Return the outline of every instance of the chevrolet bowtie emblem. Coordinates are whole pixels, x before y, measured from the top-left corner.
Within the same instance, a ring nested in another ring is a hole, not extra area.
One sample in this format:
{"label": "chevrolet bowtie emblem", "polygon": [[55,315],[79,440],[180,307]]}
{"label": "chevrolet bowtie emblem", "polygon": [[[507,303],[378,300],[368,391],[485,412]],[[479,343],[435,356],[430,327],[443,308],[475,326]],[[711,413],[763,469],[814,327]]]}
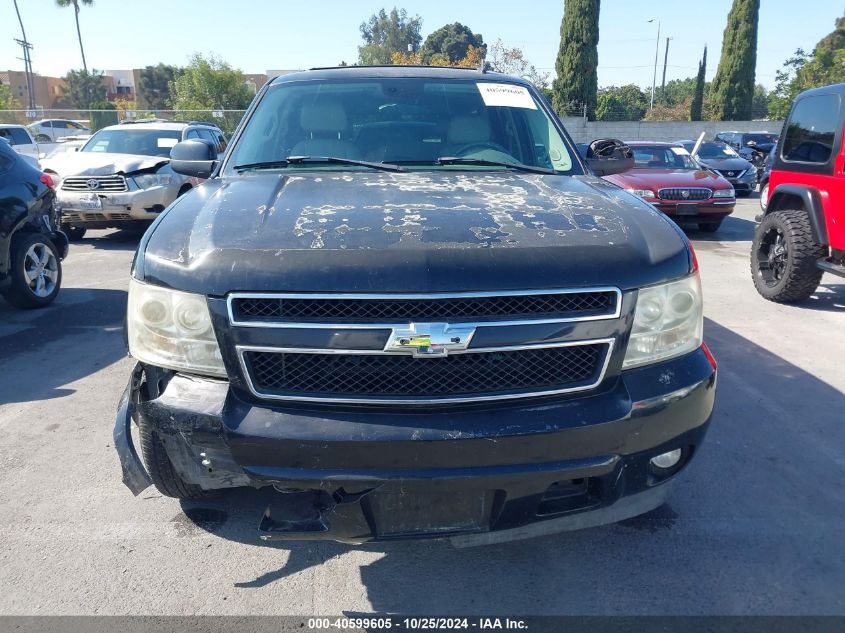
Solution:
{"label": "chevrolet bowtie emblem", "polygon": [[475,326],[465,325],[452,325],[444,323],[412,323],[406,328],[394,328],[384,350],[388,352],[410,353],[416,356],[445,356],[450,352],[466,350],[475,332]]}

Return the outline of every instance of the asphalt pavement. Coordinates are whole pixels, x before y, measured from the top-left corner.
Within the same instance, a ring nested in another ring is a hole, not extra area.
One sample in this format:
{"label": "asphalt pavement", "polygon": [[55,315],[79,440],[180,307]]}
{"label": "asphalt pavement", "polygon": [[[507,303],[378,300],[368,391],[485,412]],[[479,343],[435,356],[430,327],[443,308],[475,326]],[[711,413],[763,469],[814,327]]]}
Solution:
{"label": "asphalt pavement", "polygon": [[698,253],[705,293],[705,336],[720,365],[717,405],[707,440],[686,473],[677,481],[670,502],[653,513],[616,525],[489,547],[457,550],[445,542],[414,542],[357,546],[323,543],[264,544],[256,538],[256,527],[269,493],[234,490],[218,501],[180,504],[149,489],[136,498],[123,486],[111,440],[115,409],[132,367],[121,337],[129,270],[139,234],[96,230],[74,245],[64,267],[64,284],[55,306],[41,311],[16,311],[0,300],[0,588],[0,614],[332,614],[369,612],[524,615],[557,614],[845,614],[845,492],[845,282],[826,275],[817,295],[801,305],[777,305],[763,300],[753,289],[749,272],[749,248],[758,201],[744,199],[715,236],[689,231]]}

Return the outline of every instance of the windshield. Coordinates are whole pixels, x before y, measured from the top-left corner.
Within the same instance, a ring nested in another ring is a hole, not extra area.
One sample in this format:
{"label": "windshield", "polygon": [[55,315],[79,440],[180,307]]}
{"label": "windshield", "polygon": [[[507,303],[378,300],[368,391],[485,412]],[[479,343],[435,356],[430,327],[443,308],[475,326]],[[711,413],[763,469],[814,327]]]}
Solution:
{"label": "windshield", "polygon": [[685,148],[676,146],[638,146],[632,146],[634,155],[635,165],[634,169],[699,169],[698,164],[694,161]]}
{"label": "windshield", "polygon": [[503,166],[457,163],[437,163],[438,158],[456,157],[523,165],[560,171],[581,173],[579,164],[573,161],[563,139],[536,99],[522,85],[432,78],[374,78],[359,80],[318,81],[283,83],[273,87],[261,101],[233,151],[227,167],[273,163],[266,168],[285,169],[359,169],[363,166],[306,162],[282,164],[289,156],[330,157],[433,169],[503,169]]}
{"label": "windshield", "polygon": [[182,139],[180,130],[126,129],[105,129],[95,133],[80,151],[85,152],[103,152],[164,157],[169,158],[171,148]]}
{"label": "windshield", "polygon": [[702,159],[716,159],[739,158],[739,156],[733,149],[726,145],[721,143],[706,142],[701,144],[697,156]]}
{"label": "windshield", "polygon": [[747,134],[743,137],[746,144],[751,141],[757,144],[772,144],[776,142],[777,136],[773,134]]}

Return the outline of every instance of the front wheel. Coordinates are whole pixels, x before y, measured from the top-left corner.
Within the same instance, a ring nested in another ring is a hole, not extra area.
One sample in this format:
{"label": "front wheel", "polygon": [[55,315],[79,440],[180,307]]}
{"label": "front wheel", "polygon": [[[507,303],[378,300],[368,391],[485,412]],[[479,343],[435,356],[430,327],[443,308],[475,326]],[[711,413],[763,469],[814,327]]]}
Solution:
{"label": "front wheel", "polygon": [[761,187],[760,194],[759,203],[762,210],[765,211],[767,207],[768,202],[768,198],[769,188],[768,181]]}
{"label": "front wheel", "polygon": [[768,214],[757,227],[752,245],[751,262],[751,272],[755,287],[761,296],[773,302],[795,302],[807,299],[815,292],[824,273],[817,265],[817,261],[825,255],[825,249],[814,241],[807,214],[801,210],[781,210]]}
{"label": "front wheel", "polygon": [[163,442],[157,432],[153,429],[141,418],[139,422],[139,430],[141,450],[145,464],[155,487],[160,493],[166,496],[185,500],[207,498],[213,495],[213,491],[206,491],[196,485],[185,481],[175,469],[167,453]]}
{"label": "front wheel", "polygon": [[19,234],[14,241],[11,251],[10,273],[11,283],[4,291],[3,295],[9,303],[19,308],[28,309],[45,307],[54,301],[60,289],[62,274],[61,261],[56,247],[48,237],[42,234]]}

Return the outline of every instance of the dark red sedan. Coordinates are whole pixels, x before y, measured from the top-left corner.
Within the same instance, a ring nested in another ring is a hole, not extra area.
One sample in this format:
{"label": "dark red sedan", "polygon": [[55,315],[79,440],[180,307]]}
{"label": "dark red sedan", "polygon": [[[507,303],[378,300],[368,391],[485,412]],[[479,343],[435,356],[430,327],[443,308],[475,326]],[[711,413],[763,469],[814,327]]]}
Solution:
{"label": "dark red sedan", "polygon": [[651,142],[630,142],[630,146],[634,153],[635,167],[627,172],[603,177],[607,180],[642,198],[678,222],[696,222],[700,230],[713,233],[718,229],[725,217],[731,214],[736,204],[735,191],[728,181],[716,173],[705,168],[693,159],[684,147],[676,144]]}

